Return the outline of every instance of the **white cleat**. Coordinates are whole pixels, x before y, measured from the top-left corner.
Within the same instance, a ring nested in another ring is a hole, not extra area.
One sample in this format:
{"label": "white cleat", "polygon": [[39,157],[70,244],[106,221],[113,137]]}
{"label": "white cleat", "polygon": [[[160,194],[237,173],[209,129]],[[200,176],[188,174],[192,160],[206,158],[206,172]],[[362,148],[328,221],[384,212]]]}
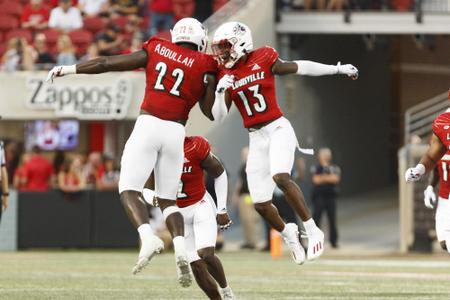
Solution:
{"label": "white cleat", "polygon": [[324,248],[324,233],[318,228],[317,228],[309,235],[308,236],[308,240],[307,259],[310,260],[314,260],[321,256],[323,254]]}
{"label": "white cleat", "polygon": [[285,234],[281,234],[285,242],[288,246],[291,252],[291,255],[295,263],[301,265],[305,262],[305,253],[304,249],[300,243],[299,239],[299,235],[298,226],[293,223],[289,223],[285,225]]}
{"label": "white cleat", "polygon": [[158,237],[154,235],[150,237],[150,238],[146,243],[142,243],[137,263],[135,265],[132,270],[132,272],[134,275],[140,272],[147,266],[154,255],[161,252],[164,248],[164,244],[162,240]]}
{"label": "white cleat", "polygon": [[234,300],[236,299],[233,293],[233,292],[230,287],[226,287],[226,288],[221,289],[221,293],[222,297],[223,300]]}
{"label": "white cleat", "polygon": [[177,269],[178,281],[182,287],[187,287],[191,286],[192,282],[192,274],[189,262],[186,255],[181,255],[175,254],[176,258],[176,265]]}

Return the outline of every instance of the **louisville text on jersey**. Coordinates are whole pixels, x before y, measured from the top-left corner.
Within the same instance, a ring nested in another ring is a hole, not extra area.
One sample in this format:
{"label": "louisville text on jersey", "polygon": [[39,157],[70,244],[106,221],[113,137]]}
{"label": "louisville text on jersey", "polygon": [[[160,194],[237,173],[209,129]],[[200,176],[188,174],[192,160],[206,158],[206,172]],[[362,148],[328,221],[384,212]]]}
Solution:
{"label": "louisville text on jersey", "polygon": [[243,86],[258,80],[264,79],[265,74],[264,73],[266,72],[258,72],[245,77],[234,82],[233,87],[232,85],[233,90],[235,90]]}

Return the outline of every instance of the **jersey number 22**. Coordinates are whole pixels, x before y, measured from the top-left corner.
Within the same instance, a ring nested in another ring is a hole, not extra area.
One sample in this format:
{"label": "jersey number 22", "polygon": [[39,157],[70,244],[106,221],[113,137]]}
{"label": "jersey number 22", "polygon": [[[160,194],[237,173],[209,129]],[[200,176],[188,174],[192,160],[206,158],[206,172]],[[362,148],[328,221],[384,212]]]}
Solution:
{"label": "jersey number 22", "polygon": [[[182,69],[176,68],[172,71],[171,75],[175,80],[174,86],[170,89],[169,93],[172,95],[180,97],[180,86],[183,81],[184,77],[184,73]],[[155,70],[159,73],[154,87],[155,90],[164,91],[166,90],[162,82],[167,72],[167,66],[164,62],[160,62],[156,65]]]}

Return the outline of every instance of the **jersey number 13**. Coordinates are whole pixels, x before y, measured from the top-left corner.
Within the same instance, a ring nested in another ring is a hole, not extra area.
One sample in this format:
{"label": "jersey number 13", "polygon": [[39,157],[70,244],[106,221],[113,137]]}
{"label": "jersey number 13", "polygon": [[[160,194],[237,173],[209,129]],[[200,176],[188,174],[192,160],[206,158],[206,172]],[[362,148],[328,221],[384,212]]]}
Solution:
{"label": "jersey number 13", "polygon": [[244,91],[241,91],[237,92],[243,103],[247,114],[250,117],[254,115],[254,110],[257,114],[263,112],[267,109],[267,105],[264,97],[260,92],[260,86],[258,83],[257,85],[251,86],[247,89],[252,93],[253,98],[254,98],[258,101],[254,103],[252,107],[250,106],[249,101]]}

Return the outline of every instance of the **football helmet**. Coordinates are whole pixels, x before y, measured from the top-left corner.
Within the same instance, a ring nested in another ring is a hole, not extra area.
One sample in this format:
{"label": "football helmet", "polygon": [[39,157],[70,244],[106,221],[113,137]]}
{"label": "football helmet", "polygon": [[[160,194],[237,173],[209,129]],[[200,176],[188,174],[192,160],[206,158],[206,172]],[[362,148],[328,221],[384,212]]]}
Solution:
{"label": "football helmet", "polygon": [[219,62],[227,68],[232,68],[241,57],[253,50],[253,42],[250,28],[244,24],[239,22],[229,22],[221,25],[216,31],[213,38],[212,50],[214,55],[216,56]]}
{"label": "football helmet", "polygon": [[176,23],[171,31],[172,42],[176,44],[179,43],[189,43],[194,44],[198,46],[198,51],[205,53],[207,49],[207,32],[204,26],[197,19],[193,18],[183,18]]}

